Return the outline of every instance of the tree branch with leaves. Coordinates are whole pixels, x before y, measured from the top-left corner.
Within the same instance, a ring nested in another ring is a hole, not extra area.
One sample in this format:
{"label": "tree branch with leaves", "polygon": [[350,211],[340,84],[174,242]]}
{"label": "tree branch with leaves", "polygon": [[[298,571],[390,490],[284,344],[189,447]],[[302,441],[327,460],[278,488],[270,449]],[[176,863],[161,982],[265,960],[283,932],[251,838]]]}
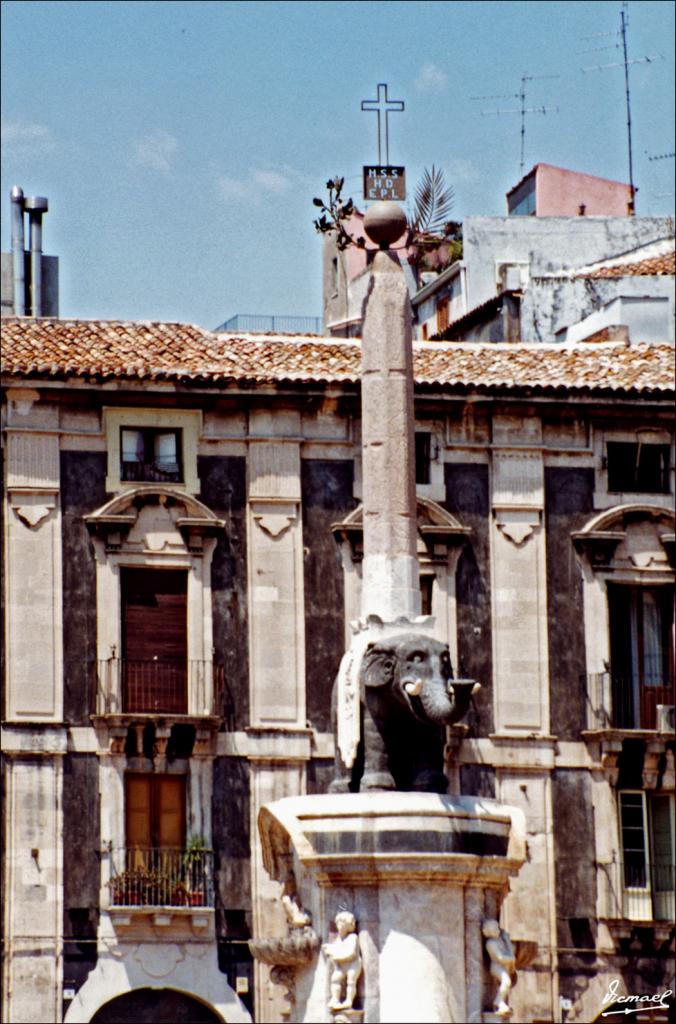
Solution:
{"label": "tree branch with leaves", "polygon": [[363,235],[355,239],[348,233],[345,227],[345,222],[349,221],[355,210],[352,198],[343,201],[342,192],[345,178],[337,176],[327,181],[326,186],[328,193],[328,203],[318,197],[313,198],[313,204],[321,209],[321,216],[314,221],[314,226],[319,233],[335,232],[337,248],[342,252],[352,244],[361,249],[365,248],[366,242]]}

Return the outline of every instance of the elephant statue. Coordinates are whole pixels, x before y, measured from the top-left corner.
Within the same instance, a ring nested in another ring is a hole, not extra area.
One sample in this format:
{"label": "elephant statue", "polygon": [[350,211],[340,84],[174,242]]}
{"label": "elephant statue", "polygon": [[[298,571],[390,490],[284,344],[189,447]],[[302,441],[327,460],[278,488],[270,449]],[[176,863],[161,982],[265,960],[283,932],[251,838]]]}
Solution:
{"label": "elephant statue", "polygon": [[[479,689],[479,683],[464,679],[454,680],[448,645],[424,635],[405,633],[367,645],[359,669],[359,689],[361,709],[361,741],[355,762],[351,769],[345,767],[337,752],[335,777],[329,788],[330,792],[385,790],[447,792],[448,781],[442,770],[447,726],[459,721],[467,712],[472,693]],[[334,686],[334,723],[340,712]]]}

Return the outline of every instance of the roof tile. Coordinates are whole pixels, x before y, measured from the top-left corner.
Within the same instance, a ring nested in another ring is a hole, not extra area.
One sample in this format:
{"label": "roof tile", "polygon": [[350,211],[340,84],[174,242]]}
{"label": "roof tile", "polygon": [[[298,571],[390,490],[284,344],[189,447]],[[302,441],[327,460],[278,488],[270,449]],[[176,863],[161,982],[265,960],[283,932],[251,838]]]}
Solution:
{"label": "roof tile", "polygon": [[[360,376],[360,343],[358,339],[322,339],[302,336],[217,334],[196,326],[176,323],[7,318],[2,323],[2,368],[5,373],[18,377],[68,379],[173,381],[183,383],[272,384],[284,382],[358,383]],[[445,385],[456,388],[602,390],[672,392],[674,387],[674,346],[667,344],[638,344],[627,347],[624,343],[565,345],[494,344],[429,342],[414,344],[414,367],[416,384]]]}
{"label": "roof tile", "polygon": [[618,278],[630,276],[667,276],[676,274],[676,253],[672,252],[632,262],[617,263],[610,266],[603,266],[575,276],[589,278]]}

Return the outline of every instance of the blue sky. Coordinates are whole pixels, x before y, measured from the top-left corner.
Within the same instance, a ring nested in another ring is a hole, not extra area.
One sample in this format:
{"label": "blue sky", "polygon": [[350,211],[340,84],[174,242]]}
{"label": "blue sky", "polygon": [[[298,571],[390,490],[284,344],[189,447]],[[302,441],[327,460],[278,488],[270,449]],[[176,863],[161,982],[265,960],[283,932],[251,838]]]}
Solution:
{"label": "blue sky", "polygon": [[[527,115],[525,169],[540,161],[628,181],[623,68],[583,73],[582,67],[619,61],[620,2],[324,2],[114,2],[5,0],[2,6],[2,249],[9,249],[8,193],[13,184],[50,199],[50,211],[45,221],[45,251],[60,256],[61,316],[180,320],[213,327],[235,313],[321,314],[321,239],[314,233],[312,199],[334,173],[345,174],[349,193],[359,199],[361,166],[377,158],[375,115],[360,112],[360,100],[374,97],[377,82],[388,82],[390,97],[406,101],[406,111],[391,116],[390,159],[406,166],[409,192],[425,166],[440,165],[457,192],[453,216],[504,214],[504,194],[519,178],[519,115],[481,115],[482,110],[515,108],[522,73],[542,77],[528,83],[527,106],[558,107],[558,113]],[[674,8],[670,0],[629,3],[629,58],[656,58],[630,67],[638,214],[674,214],[674,161],[647,159],[674,150]]]}

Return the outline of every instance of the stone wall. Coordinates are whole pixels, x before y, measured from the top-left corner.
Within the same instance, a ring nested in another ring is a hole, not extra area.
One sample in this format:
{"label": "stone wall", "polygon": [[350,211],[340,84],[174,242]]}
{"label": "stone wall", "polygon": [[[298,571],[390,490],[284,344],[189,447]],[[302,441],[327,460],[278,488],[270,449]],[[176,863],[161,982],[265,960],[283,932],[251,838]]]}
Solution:
{"label": "stone wall", "polygon": [[70,725],[89,726],[89,715],[95,712],[96,664],[96,578],[94,553],[83,517],[105,502],[104,484],[106,468],[106,457],[103,453],[82,451],[63,451],[61,457],[63,576],[64,718]]}
{"label": "stone wall", "polygon": [[493,732],[492,653],[489,531],[489,483],[487,465],[469,464],[449,464],[445,465],[446,499],[443,505],[466,526],[470,527],[472,532],[460,555],[456,580],[459,664],[453,668],[456,675],[477,680],[483,688],[474,699],[478,714],[470,713],[466,719],[474,735],[485,736]]}
{"label": "stone wall", "polygon": [[318,732],[328,732],[331,728],[330,716],[332,687],[344,649],[344,596],[343,573],[338,546],[331,532],[331,524],[342,520],[356,506],[353,497],[354,470],[352,460],[307,460],[301,461],[304,559],[306,677],[308,720]]}
{"label": "stone wall", "polygon": [[[637,299],[648,297],[665,300],[670,308],[670,316],[664,315],[665,335],[660,341],[673,341],[674,278],[668,276],[660,277],[638,276],[613,279],[571,278],[567,276],[537,276],[531,271],[529,285],[524,291],[521,303],[521,339],[524,343],[555,342],[557,332],[589,316],[619,296]],[[639,335],[634,340],[640,341],[647,339]],[[594,329],[590,325],[589,334]]]}
{"label": "stone wall", "polygon": [[217,516],[226,520],[225,533],[219,535],[213,558],[211,571],[213,636],[216,663],[224,666],[226,683],[223,712],[228,730],[243,729],[249,724],[249,668],[247,634],[247,585],[246,476],[246,460],[240,457],[214,456],[199,456],[198,471],[201,483],[201,499]]}
{"label": "stone wall", "polygon": [[562,740],[579,740],[581,731],[586,727],[586,704],[584,622],[581,575],[571,540],[571,532],[580,529],[593,512],[594,469],[545,467],[545,521],[546,529],[551,732]]}
{"label": "stone wall", "polygon": [[99,887],[101,842],[100,827],[100,802],[98,780],[98,758],[93,754],[69,754],[64,757],[63,774],[63,786],[64,939],[63,986],[78,990],[97,961],[96,941],[99,918]]}
{"label": "stone wall", "polygon": [[233,757],[217,757],[213,763],[212,832],[213,845],[216,855],[215,869],[217,876],[217,930],[220,938],[232,938],[233,913],[242,912],[247,922],[247,931],[251,935],[251,874],[250,791],[249,764],[245,758]]}

